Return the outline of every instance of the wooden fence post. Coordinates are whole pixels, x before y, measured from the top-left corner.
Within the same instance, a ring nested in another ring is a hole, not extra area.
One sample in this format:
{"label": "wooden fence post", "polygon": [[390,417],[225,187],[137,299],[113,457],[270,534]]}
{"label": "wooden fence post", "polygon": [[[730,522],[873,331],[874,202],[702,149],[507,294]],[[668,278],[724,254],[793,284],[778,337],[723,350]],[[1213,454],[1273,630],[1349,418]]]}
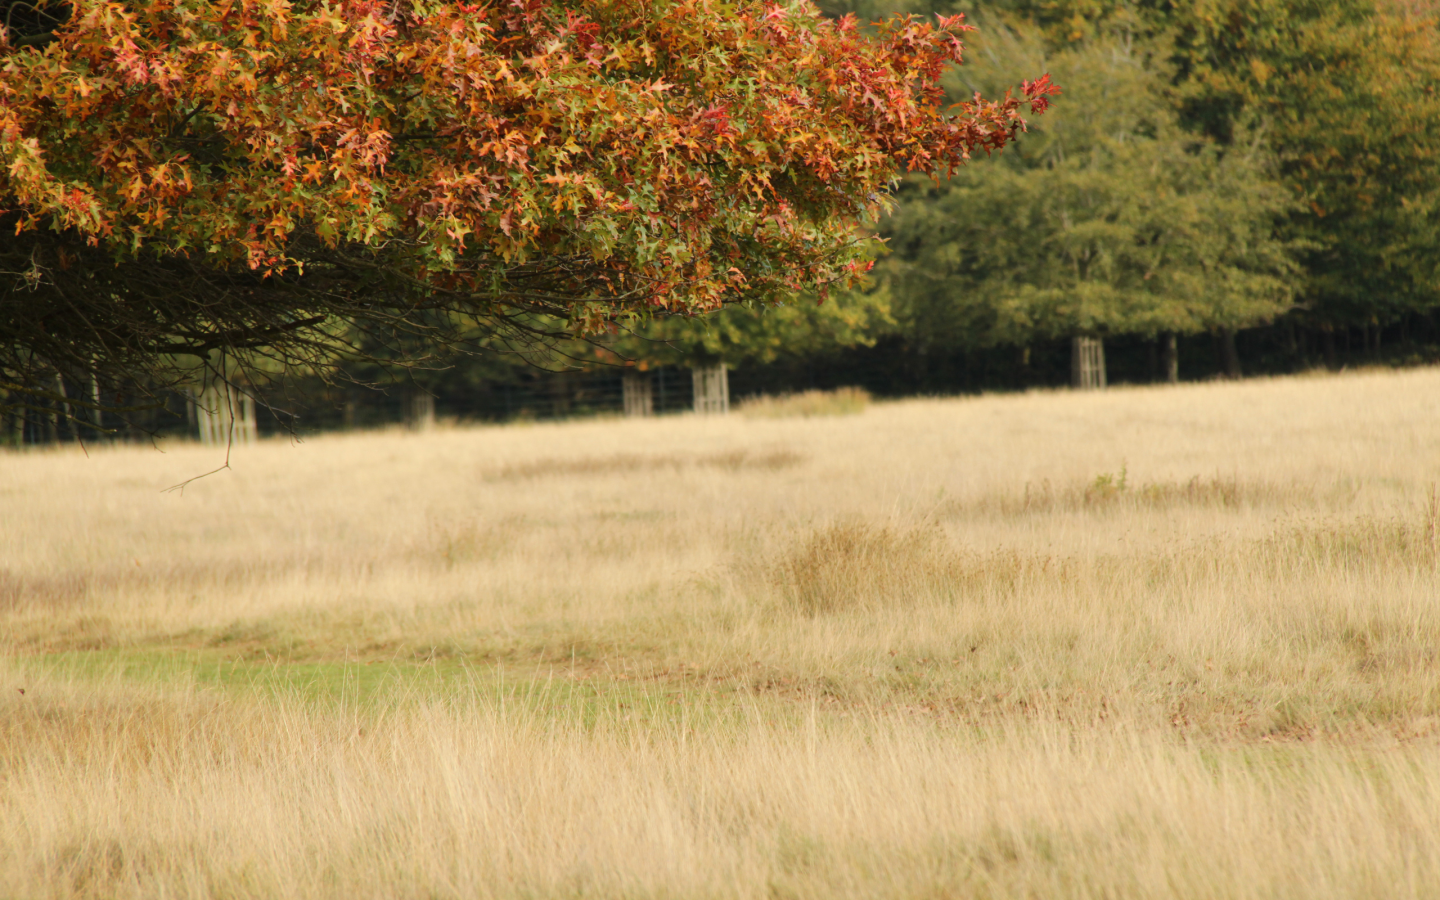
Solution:
{"label": "wooden fence post", "polygon": [[728,369],[724,364],[709,366],[694,366],[692,372],[695,412],[701,414],[726,414],[729,410]]}

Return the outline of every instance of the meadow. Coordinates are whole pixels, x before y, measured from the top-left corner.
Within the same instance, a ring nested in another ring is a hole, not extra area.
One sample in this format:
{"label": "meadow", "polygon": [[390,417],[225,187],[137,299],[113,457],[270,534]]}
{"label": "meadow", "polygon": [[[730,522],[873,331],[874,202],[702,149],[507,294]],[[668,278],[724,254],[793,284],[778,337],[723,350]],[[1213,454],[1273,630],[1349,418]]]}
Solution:
{"label": "meadow", "polygon": [[166,490],[220,464],[224,451],[181,442],[0,453],[0,898],[346,898],[750,897],[1398,898],[1440,895],[1440,369],[873,404],[846,415],[693,416],[338,434],[235,448],[230,469]]}

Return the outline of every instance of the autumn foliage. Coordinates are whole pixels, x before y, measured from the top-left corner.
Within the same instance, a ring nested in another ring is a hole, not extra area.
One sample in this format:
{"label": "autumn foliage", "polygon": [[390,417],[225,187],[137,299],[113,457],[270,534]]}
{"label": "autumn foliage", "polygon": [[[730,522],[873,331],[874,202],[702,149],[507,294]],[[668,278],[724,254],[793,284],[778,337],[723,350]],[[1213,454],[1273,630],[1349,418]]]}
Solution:
{"label": "autumn foliage", "polygon": [[[494,319],[541,312],[585,331],[638,311],[703,311],[738,299],[771,300],[852,277],[872,252],[855,222],[879,210],[896,175],[908,170],[945,174],[974,154],[1000,150],[1024,128],[1023,109],[1042,111],[1053,88],[1042,78],[1012,95],[946,107],[937,79],[961,58],[962,18],[896,19],[872,29],[823,17],[808,3],[614,0],[463,3],[287,0],[75,0],[52,33],[22,34],[13,25],[0,46],[0,222],[6,234],[0,299],[18,314],[0,325],[0,367],[37,352],[62,368],[127,353],[134,358],[280,343],[340,316],[390,315],[443,306]],[[115,331],[104,347],[60,321],[83,292],[96,329]],[[103,281],[104,303],[75,280]],[[124,309],[127,302],[151,309],[142,321]]]}

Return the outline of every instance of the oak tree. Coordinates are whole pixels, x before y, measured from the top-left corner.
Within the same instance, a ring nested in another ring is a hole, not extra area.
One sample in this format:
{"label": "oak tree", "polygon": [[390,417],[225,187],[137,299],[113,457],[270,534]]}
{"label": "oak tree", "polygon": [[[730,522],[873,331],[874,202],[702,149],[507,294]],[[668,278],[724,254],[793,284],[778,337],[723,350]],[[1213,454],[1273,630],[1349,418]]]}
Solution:
{"label": "oak tree", "polygon": [[963,19],[903,17],[862,29],[853,17],[826,19],[808,2],[673,0],[0,0],[0,387],[10,408],[59,403],[67,379],[104,378],[138,391],[179,383],[223,354],[265,354],[281,366],[328,362],[363,330],[373,339],[422,337],[434,344],[467,330],[523,344],[557,336],[600,333],[624,320],[713,310],[738,301],[765,304],[853,278],[869,264],[871,241],[855,224],[884,206],[892,180],[907,170],[940,175],[1011,142],[1052,90],[1044,77],[1002,96],[947,105],[938,79],[962,54]]}

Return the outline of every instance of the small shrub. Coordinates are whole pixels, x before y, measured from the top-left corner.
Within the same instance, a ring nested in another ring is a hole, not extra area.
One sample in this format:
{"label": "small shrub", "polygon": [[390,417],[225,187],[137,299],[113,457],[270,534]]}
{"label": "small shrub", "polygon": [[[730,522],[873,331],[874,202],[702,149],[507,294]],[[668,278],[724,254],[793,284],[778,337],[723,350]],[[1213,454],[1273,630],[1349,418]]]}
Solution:
{"label": "small shrub", "polygon": [[1099,474],[1083,494],[1087,505],[1109,502],[1116,499],[1128,492],[1128,469],[1123,464],[1118,474],[1105,473]]}

